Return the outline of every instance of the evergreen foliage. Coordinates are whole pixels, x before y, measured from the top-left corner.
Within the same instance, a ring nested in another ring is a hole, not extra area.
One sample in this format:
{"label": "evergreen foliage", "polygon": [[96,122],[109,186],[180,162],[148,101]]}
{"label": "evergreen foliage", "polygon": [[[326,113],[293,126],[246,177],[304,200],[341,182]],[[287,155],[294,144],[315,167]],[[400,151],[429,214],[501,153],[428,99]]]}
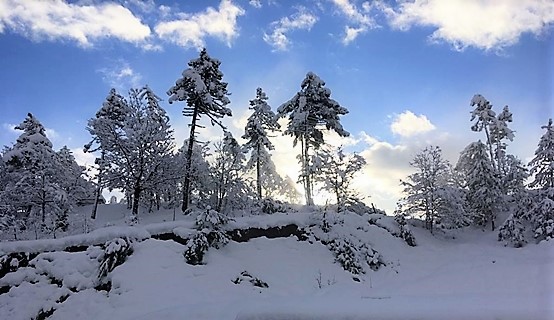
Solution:
{"label": "evergreen foliage", "polygon": [[255,169],[256,175],[256,191],[259,201],[264,197],[263,189],[267,195],[273,189],[283,184],[282,179],[276,171],[275,166],[268,151],[275,149],[267,134],[279,130],[280,126],[276,121],[276,117],[271,108],[267,103],[268,97],[261,88],[257,88],[256,93],[256,98],[250,101],[250,108],[253,112],[248,119],[244,134],[242,138],[247,140],[244,146],[245,149],[252,152],[245,168]]}
{"label": "evergreen foliage", "polygon": [[104,246],[104,251],[101,262],[99,268],[98,279],[103,279],[112,271],[118,266],[124,263],[128,256],[133,253],[133,249],[132,244],[130,240],[125,238],[116,238],[106,242]]}
{"label": "evergreen foliage", "polygon": [[225,116],[232,116],[231,109],[226,107],[230,102],[228,96],[227,83],[222,81],[223,77],[223,73],[219,70],[220,61],[209,56],[206,49],[202,49],[198,58],[190,61],[187,69],[183,71],[182,75],[168,91],[169,99],[169,104],[178,101],[185,101],[187,105],[183,110],[183,115],[191,118],[190,131],[186,155],[186,162],[182,195],[183,193],[182,211],[184,212],[188,209],[190,194],[190,186],[192,178],[191,165],[194,146],[196,139],[196,131],[199,126],[198,121],[202,115],[207,116],[210,120],[212,125],[216,124],[225,129],[220,120]]}
{"label": "evergreen foliage", "polygon": [[463,151],[456,166],[456,170],[462,173],[464,177],[467,190],[466,195],[466,199],[469,211],[474,223],[481,226],[485,226],[490,223],[492,231],[495,231],[495,224],[497,216],[503,206],[503,201],[502,192],[500,188],[497,175],[487,152],[487,147],[480,141],[469,144]]}
{"label": "evergreen foliage", "polygon": [[307,205],[313,205],[313,178],[314,172],[310,169],[311,165],[310,161],[312,154],[311,149],[317,150],[324,142],[323,129],[331,130],[335,131],[338,135],[344,137],[349,136],[348,132],[344,130],[340,122],[339,116],[347,114],[348,110],[340,105],[336,100],[331,99],[331,90],[325,87],[325,82],[312,72],[308,72],[305,79],[301,82],[301,89],[293,98],[281,105],[278,109],[278,116],[283,117],[288,115],[289,122],[284,134],[293,136],[295,147],[300,141],[301,147],[301,152],[299,159],[301,166],[300,180],[304,186]]}

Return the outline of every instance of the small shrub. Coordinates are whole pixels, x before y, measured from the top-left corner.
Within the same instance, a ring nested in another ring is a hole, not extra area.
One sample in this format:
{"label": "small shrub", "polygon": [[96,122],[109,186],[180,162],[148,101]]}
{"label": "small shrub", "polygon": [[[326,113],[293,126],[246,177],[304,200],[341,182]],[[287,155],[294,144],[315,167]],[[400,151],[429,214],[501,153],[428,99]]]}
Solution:
{"label": "small shrub", "polygon": [[407,225],[407,223],[403,215],[397,215],[396,217],[395,215],[395,220],[398,224],[400,230],[400,234],[399,236],[410,246],[414,247],[417,245],[416,242],[415,238]]}
{"label": "small shrub", "polygon": [[118,266],[124,263],[128,256],[133,253],[132,243],[129,239],[125,238],[116,238],[106,242],[104,246],[104,252],[99,268],[99,273],[98,278],[100,279],[106,277],[108,273],[112,271]]}
{"label": "small shrub", "polygon": [[197,265],[202,264],[204,254],[208,250],[209,246],[208,240],[206,236],[203,232],[199,232],[191,239],[190,239],[186,246],[185,252],[183,254],[185,258],[187,263],[193,265]]}
{"label": "small shrub", "polygon": [[231,220],[227,216],[220,213],[208,207],[207,209],[201,211],[196,218],[195,222],[198,230],[206,229],[210,230],[219,230]]}
{"label": "small shrub", "polygon": [[269,198],[266,198],[261,201],[261,209],[263,213],[269,214],[273,214],[279,212],[286,212],[286,208],[284,204],[281,201]]}
{"label": "small shrub", "polygon": [[521,222],[518,218],[511,214],[510,216],[499,229],[498,237],[498,241],[503,241],[507,245],[509,244],[514,247],[517,248],[524,246],[526,243],[524,232],[525,229]]}

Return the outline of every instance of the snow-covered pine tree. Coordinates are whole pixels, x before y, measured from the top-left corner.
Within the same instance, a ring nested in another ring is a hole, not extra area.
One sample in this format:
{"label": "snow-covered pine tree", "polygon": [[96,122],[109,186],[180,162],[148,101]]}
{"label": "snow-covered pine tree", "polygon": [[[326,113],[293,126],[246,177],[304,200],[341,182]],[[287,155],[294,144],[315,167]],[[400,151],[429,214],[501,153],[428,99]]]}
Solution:
{"label": "snow-covered pine tree", "polygon": [[314,181],[322,183],[322,189],[334,194],[337,202],[337,211],[340,212],[346,209],[350,203],[355,203],[359,201],[359,195],[351,188],[351,184],[356,174],[365,166],[366,162],[364,158],[357,154],[346,154],[342,147],[335,149],[329,146],[318,149],[315,155],[316,160],[313,161],[318,175],[314,177]]}
{"label": "snow-covered pine tree", "polygon": [[[449,229],[462,227],[470,225],[470,219],[467,211],[466,194],[465,190],[456,185],[456,183],[449,177],[445,183],[439,187],[438,192],[439,199],[437,207],[439,214],[435,223],[440,227]],[[449,176],[451,175],[451,169],[449,169]]]}
{"label": "snow-covered pine tree", "polygon": [[59,172],[60,176],[65,176],[65,178],[60,181],[60,185],[69,198],[71,203],[80,204],[84,201],[93,197],[95,192],[95,187],[93,183],[85,179],[85,168],[79,165],[76,161],[71,150],[66,146],[64,146],[56,153],[58,161],[60,165],[61,172]]}
{"label": "snow-covered pine tree", "polygon": [[56,223],[48,227],[47,222],[55,222],[64,209],[65,204],[59,200],[63,192],[59,182],[66,177],[60,176],[60,166],[51,142],[47,137],[45,128],[30,112],[24,121],[14,128],[24,132],[17,138],[16,143],[2,155],[6,166],[6,178],[8,182],[4,190],[8,198],[7,200],[14,209],[22,216],[35,222],[39,222],[43,231],[52,231],[56,230]]}
{"label": "snow-covered pine tree", "polygon": [[416,172],[408,176],[406,180],[401,180],[401,184],[404,188],[403,192],[407,195],[399,201],[404,214],[408,216],[420,216],[424,218],[425,222],[425,227],[433,233],[433,227],[439,218],[440,214],[441,202],[447,200],[441,189],[448,182],[449,166],[447,161],[442,158],[442,150],[437,146],[429,146],[418,153],[409,164],[416,169]]}
{"label": "snow-covered pine tree", "polygon": [[224,75],[219,69],[221,62],[210,57],[205,48],[200,51],[199,58],[191,60],[188,64],[189,67],[183,71],[182,75],[168,91],[169,99],[170,104],[176,101],[186,101],[187,106],[183,110],[183,115],[191,117],[189,144],[187,148],[185,172],[183,184],[183,194],[182,211],[185,212],[189,205],[190,189],[190,185],[192,177],[190,170],[199,118],[203,115],[207,116],[210,120],[212,125],[217,124],[224,128],[219,119],[225,116],[232,116],[231,110],[225,106],[230,103],[227,88],[227,83],[222,81]]}
{"label": "snow-covered pine tree", "polygon": [[494,154],[496,162],[497,167],[499,172],[502,176],[506,175],[506,169],[507,171],[506,163],[507,159],[506,150],[506,143],[503,141],[506,139],[513,141],[514,135],[514,131],[508,127],[508,123],[513,121],[512,118],[512,114],[509,110],[509,106],[505,106],[502,112],[498,114],[495,121],[491,125],[490,130],[490,134],[491,142],[494,146],[495,152]]}
{"label": "snow-covered pine tree", "polygon": [[284,134],[294,136],[294,147],[300,142],[301,146],[301,153],[299,158],[301,166],[300,180],[302,181],[304,186],[307,205],[313,205],[313,174],[310,170],[311,149],[318,149],[324,142],[323,129],[332,130],[336,132],[339,136],[345,137],[350,134],[342,128],[339,117],[348,113],[347,109],[331,98],[331,90],[325,87],[325,82],[312,72],[308,72],[301,84],[301,90],[291,99],[280,106],[277,111],[279,117],[283,117],[287,115],[289,120],[288,126]]}
{"label": "snow-covered pine tree", "polygon": [[477,225],[486,226],[489,222],[493,231],[495,230],[495,224],[497,215],[502,207],[503,200],[502,193],[500,189],[497,175],[493,167],[492,162],[487,152],[487,146],[480,141],[471,143],[461,152],[460,157],[455,169],[463,175],[467,189],[466,196],[466,201],[469,207],[469,211],[472,218]]}
{"label": "snow-covered pine tree", "polygon": [[549,119],[548,124],[541,128],[547,130],[540,139],[534,157],[529,163],[530,171],[534,178],[529,187],[537,189],[537,195],[532,212],[531,219],[535,228],[535,237],[539,240],[546,239],[548,240],[554,238],[554,128],[552,119]]}
{"label": "snow-covered pine tree", "polygon": [[87,129],[93,138],[91,141],[84,146],[84,152],[100,152],[100,156],[95,159],[96,171],[96,191],[94,197],[94,204],[91,215],[91,219],[96,219],[97,210],[103,187],[110,183],[111,186],[114,181],[105,181],[104,176],[111,160],[109,154],[107,159],[105,149],[114,144],[121,134],[124,120],[129,111],[125,99],[112,88],[101,107],[96,114],[94,118],[89,119],[86,130]]}
{"label": "snow-covered pine tree", "polygon": [[[17,215],[17,210],[11,200],[10,190],[6,187],[13,182],[8,181],[9,177],[7,170],[2,154],[10,150],[6,146],[0,155],[0,230],[0,234],[6,235],[11,234],[15,240],[18,240],[19,229],[24,226],[24,222],[22,218]],[[4,240],[4,236],[0,239]]]}
{"label": "snow-covered pine tree", "polygon": [[486,144],[488,147],[489,154],[491,161],[494,170],[496,170],[496,165],[494,161],[495,158],[493,150],[493,146],[491,134],[491,126],[495,125],[496,119],[496,113],[492,109],[492,104],[480,94],[473,95],[473,97],[469,105],[476,108],[471,112],[471,121],[476,120],[474,124],[471,126],[471,130],[477,132],[485,131],[486,137]]}
{"label": "snow-covered pine tree", "polygon": [[255,99],[251,100],[249,109],[254,110],[248,119],[244,134],[242,138],[247,140],[244,146],[245,150],[252,151],[246,166],[249,169],[255,169],[256,175],[256,189],[259,201],[263,198],[263,185],[268,186],[267,182],[263,180],[266,177],[276,182],[282,180],[276,171],[272,160],[269,151],[275,149],[268,137],[268,132],[276,132],[280,127],[273,112],[267,102],[268,98],[266,94],[261,88],[257,88]]}

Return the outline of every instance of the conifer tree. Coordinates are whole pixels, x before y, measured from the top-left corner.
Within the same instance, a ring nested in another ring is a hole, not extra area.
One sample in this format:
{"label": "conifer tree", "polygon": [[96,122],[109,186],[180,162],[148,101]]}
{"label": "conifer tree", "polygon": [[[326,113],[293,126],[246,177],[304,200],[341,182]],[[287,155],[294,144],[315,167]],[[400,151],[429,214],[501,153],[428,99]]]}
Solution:
{"label": "conifer tree", "polygon": [[[24,121],[14,128],[24,132],[17,138],[16,143],[3,154],[3,158],[6,168],[6,178],[8,182],[4,190],[7,194],[7,201],[19,212],[24,216],[40,223],[42,231],[49,231],[46,218],[50,218],[50,221],[56,221],[64,212],[66,204],[63,200],[63,190],[60,185],[60,181],[65,177],[60,176],[60,165],[55,152],[52,148],[52,142],[47,138],[45,128],[30,112]],[[55,223],[52,230],[56,229]]]}
{"label": "conifer tree", "polygon": [[301,148],[301,152],[299,159],[301,166],[301,170],[300,179],[304,186],[307,205],[313,205],[313,178],[314,172],[311,171],[312,164],[310,162],[312,155],[312,149],[317,150],[324,142],[323,129],[332,130],[336,132],[339,136],[345,137],[350,134],[342,128],[339,117],[348,113],[347,109],[331,98],[331,90],[325,87],[325,82],[312,72],[308,72],[301,84],[301,90],[291,99],[280,106],[277,111],[280,118],[288,115],[289,122],[288,126],[284,134],[289,135],[294,137],[294,147],[300,142]]}
{"label": "conifer tree", "polygon": [[256,189],[259,201],[263,198],[262,189],[264,182],[263,177],[265,176],[273,180],[279,180],[280,177],[275,170],[275,167],[270,156],[269,151],[275,149],[268,137],[268,131],[273,132],[279,130],[280,126],[277,122],[274,114],[267,102],[268,98],[262,88],[257,88],[256,93],[256,98],[250,101],[250,108],[253,112],[248,119],[245,129],[245,134],[241,137],[247,140],[243,148],[251,151],[250,158],[246,166],[250,169],[255,168],[256,176]]}
{"label": "conifer tree", "polygon": [[490,223],[493,231],[495,230],[496,217],[503,203],[502,193],[500,189],[497,175],[493,167],[492,162],[487,152],[487,147],[480,141],[469,144],[462,152],[460,158],[456,166],[456,170],[462,173],[464,177],[467,189],[466,198],[473,219],[476,224],[484,226]]}
{"label": "conifer tree", "polygon": [[84,152],[94,152],[99,151],[100,155],[95,161],[97,173],[96,174],[96,191],[94,197],[94,204],[91,215],[91,219],[96,219],[97,209],[102,192],[104,186],[110,183],[110,186],[114,181],[106,181],[104,176],[111,159],[106,157],[106,149],[116,144],[122,133],[123,123],[128,112],[128,107],[123,96],[119,94],[112,88],[96,115],[88,121],[87,130],[93,137],[91,141],[84,146]]}
{"label": "conifer tree", "polygon": [[534,176],[534,180],[529,185],[529,187],[537,189],[537,197],[532,212],[531,219],[535,228],[535,238],[539,239],[550,239],[554,238],[554,128],[552,119],[549,119],[548,124],[541,127],[547,131],[541,137],[533,159],[529,162],[530,172]]}
{"label": "conifer tree", "polygon": [[224,75],[219,69],[221,62],[210,57],[205,48],[200,51],[199,58],[191,60],[188,64],[189,67],[183,71],[182,75],[168,91],[169,99],[169,104],[178,101],[185,101],[187,105],[183,110],[183,115],[191,118],[190,131],[186,156],[186,165],[184,169],[183,194],[182,211],[184,212],[188,209],[190,194],[190,185],[193,177],[191,173],[191,164],[193,151],[196,138],[196,131],[199,126],[198,122],[203,115],[209,118],[212,125],[216,124],[224,128],[220,120],[225,116],[232,116],[231,110],[225,106],[230,103],[227,88],[227,83],[222,81]]}

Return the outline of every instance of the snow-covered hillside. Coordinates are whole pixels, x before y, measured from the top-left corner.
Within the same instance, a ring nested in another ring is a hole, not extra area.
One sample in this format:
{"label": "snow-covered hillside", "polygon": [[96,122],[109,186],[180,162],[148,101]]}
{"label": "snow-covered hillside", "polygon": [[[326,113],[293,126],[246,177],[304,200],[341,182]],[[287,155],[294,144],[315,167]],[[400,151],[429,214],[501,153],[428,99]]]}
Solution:
{"label": "snow-covered hillside", "polygon": [[[185,238],[195,233],[193,218],[180,216],[177,222],[151,223],[135,227],[110,227],[98,229],[90,234],[52,240],[5,242],[0,244],[2,254],[25,251],[30,252],[58,250],[29,255],[31,261],[26,268],[24,258],[2,262],[11,265],[11,270],[0,279],[0,312],[2,319],[29,319],[37,317],[55,319],[365,319],[554,319],[554,245],[551,241],[516,249],[504,246],[496,240],[496,233],[471,229],[433,236],[426,230],[411,227],[418,245],[412,248],[396,235],[398,226],[392,218],[380,215],[329,215],[330,229],[326,233],[321,230],[321,212],[290,212],[281,214],[237,218],[226,226],[227,230],[244,230],[255,227],[261,229],[294,224],[307,235],[301,240],[295,236],[274,238],[254,237],[246,242],[231,241],[219,249],[209,248],[201,265],[188,265],[183,255],[186,246],[173,240],[164,240],[159,235],[170,233]],[[370,263],[362,263],[364,273],[358,274],[345,271],[338,261],[337,251],[330,250],[333,237],[348,239],[349,243],[365,242],[366,252],[376,252],[374,257],[380,264],[372,270]],[[102,280],[98,280],[98,268],[107,249],[99,245],[118,235],[123,238],[134,239],[131,254]],[[72,246],[74,252],[62,251],[66,246]]]}

